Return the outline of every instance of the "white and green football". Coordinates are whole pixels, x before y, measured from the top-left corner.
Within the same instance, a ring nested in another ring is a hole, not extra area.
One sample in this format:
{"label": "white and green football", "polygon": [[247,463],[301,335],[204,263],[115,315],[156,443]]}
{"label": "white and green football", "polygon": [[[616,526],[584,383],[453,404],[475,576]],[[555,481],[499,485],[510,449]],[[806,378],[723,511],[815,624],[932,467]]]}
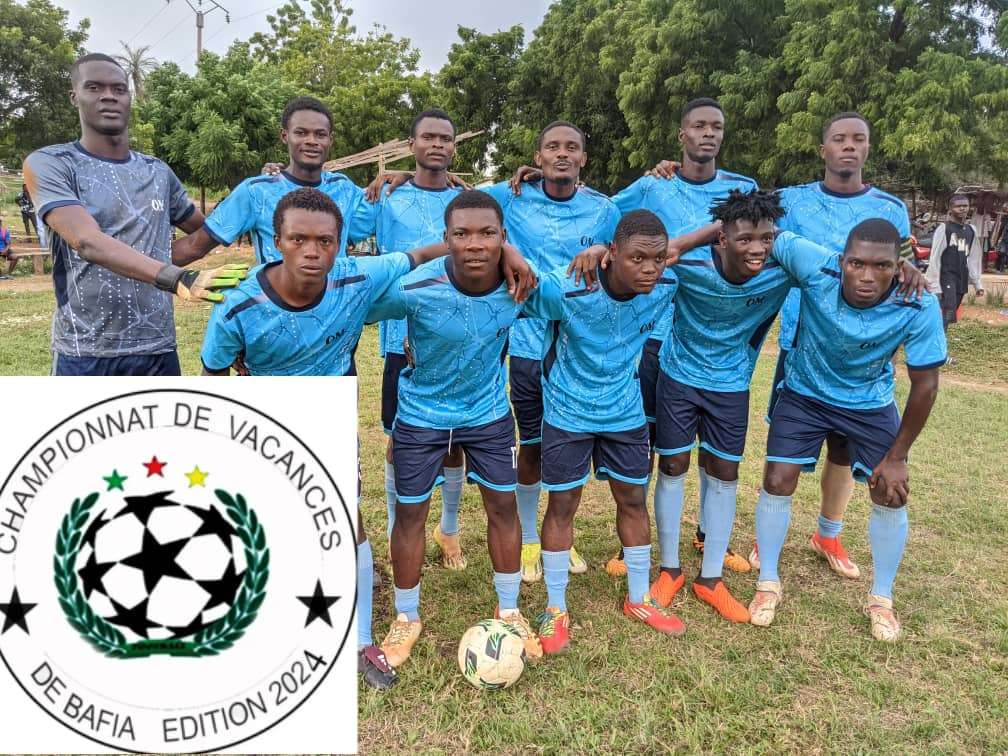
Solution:
{"label": "white and green football", "polygon": [[509,687],[515,683],[523,673],[525,662],[524,640],[511,625],[496,619],[488,619],[479,622],[468,629],[462,636],[458,651],[458,662],[464,677],[475,687],[481,690],[496,690]]}

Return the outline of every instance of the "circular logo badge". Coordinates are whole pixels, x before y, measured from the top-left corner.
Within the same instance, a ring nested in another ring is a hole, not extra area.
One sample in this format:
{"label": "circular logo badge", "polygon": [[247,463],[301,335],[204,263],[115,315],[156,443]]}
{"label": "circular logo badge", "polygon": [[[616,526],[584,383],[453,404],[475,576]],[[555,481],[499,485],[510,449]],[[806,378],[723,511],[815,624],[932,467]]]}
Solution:
{"label": "circular logo badge", "polygon": [[6,450],[13,456],[24,454],[0,490],[0,657],[25,692],[50,715],[87,738],[119,751],[187,753],[223,749],[259,734],[294,712],[325,680],[349,635],[354,607],[355,542],[353,522],[344,497],[318,457],[280,423],[244,404],[214,394],[181,390],[157,390],[119,396],[79,411],[45,434],[29,450]]}

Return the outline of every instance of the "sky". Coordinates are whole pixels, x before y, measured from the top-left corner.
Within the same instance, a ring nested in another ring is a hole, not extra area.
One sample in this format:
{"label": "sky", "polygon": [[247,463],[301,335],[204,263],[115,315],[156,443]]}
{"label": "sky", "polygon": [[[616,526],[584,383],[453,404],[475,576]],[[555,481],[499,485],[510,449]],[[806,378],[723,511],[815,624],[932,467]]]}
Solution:
{"label": "sky", "polygon": [[[410,38],[414,46],[421,51],[420,67],[435,71],[445,62],[450,45],[457,40],[456,26],[474,27],[481,32],[494,32],[519,23],[525,28],[527,44],[542,19],[551,0],[509,0],[505,2],[482,2],[471,0],[445,0],[429,5],[411,0],[350,0],[349,5],[354,8],[352,20],[361,34],[378,22],[396,36]],[[174,61],[191,74],[194,70],[196,46],[195,14],[183,0],[56,0],[55,4],[68,10],[73,25],[83,18],[90,18],[91,24],[87,45],[88,50],[115,54],[121,51],[120,40],[132,46],[153,45],[149,54],[160,61]],[[226,24],[224,11],[216,10],[207,14],[204,32],[204,49],[223,54],[235,39],[246,39],[254,33],[268,29],[266,16],[282,4],[276,0],[217,0],[230,13],[231,23]],[[205,9],[212,7],[210,0],[201,0]],[[200,0],[190,0],[198,7]]]}

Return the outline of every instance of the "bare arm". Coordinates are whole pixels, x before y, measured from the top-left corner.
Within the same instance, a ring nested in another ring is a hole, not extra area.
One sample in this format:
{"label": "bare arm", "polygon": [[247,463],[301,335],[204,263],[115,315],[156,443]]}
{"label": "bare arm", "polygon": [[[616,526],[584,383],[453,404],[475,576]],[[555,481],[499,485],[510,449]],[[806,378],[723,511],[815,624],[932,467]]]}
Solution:
{"label": "bare arm", "polygon": [[[218,242],[210,236],[201,222],[197,228],[191,231],[187,231],[187,235],[176,240],[172,244],[171,258],[174,265],[184,266],[201,258],[217,246]],[[183,230],[186,230],[182,225]]]}
{"label": "bare arm", "polygon": [[896,438],[883,459],[874,469],[869,483],[874,501],[891,506],[901,506],[905,504],[909,493],[907,459],[910,448],[926,424],[936,399],[939,385],[939,367],[922,370],[907,369],[911,384],[910,392]]}

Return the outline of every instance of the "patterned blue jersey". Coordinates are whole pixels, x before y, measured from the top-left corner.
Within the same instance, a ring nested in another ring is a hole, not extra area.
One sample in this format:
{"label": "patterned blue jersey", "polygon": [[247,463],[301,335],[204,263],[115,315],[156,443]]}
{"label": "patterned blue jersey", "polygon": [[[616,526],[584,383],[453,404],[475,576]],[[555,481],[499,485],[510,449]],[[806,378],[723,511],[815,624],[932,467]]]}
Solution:
{"label": "patterned blue jersey", "polygon": [[[444,209],[462,189],[451,187],[440,189],[419,188],[412,179],[389,195],[383,192],[379,201],[372,205],[365,202],[362,211],[358,217],[360,230],[376,236],[377,247],[380,254],[406,252],[431,244],[443,241],[444,231]],[[403,354],[403,340],[406,335],[406,320],[390,320],[379,322],[379,350],[383,357],[388,353]]]}
{"label": "patterned blue jersey", "polygon": [[[554,200],[546,194],[541,181],[523,184],[521,196],[515,196],[506,181],[484,189],[502,205],[508,241],[516,247],[534,269],[549,271],[569,264],[577,253],[596,243],[610,244],[620,217],[620,211],[606,196],[587,187],[580,187],[569,200]],[[510,339],[509,353],[514,356],[537,360],[543,357],[546,322],[538,319],[522,319],[513,329]]]}
{"label": "patterned blue jersey", "polygon": [[448,255],[419,267],[385,292],[368,315],[368,321],[405,318],[414,365],[402,372],[399,382],[397,420],[413,426],[444,430],[483,425],[500,419],[510,412],[503,368],[509,330],[522,308],[511,297],[503,283],[489,292],[467,293],[458,288],[452,272],[452,258]]}
{"label": "patterned blue jersey", "polygon": [[209,236],[221,245],[229,245],[244,233],[251,233],[258,264],[280,260],[281,254],[274,244],[273,216],[277,203],[285,194],[305,186],[313,186],[329,196],[340,210],[344,220],[338,255],[345,255],[348,240],[357,241],[368,236],[367,222],[371,212],[362,189],[341,173],[323,172],[321,182],[316,184],[302,182],[283,172],[274,176],[255,176],[244,180],[218,205],[207,219],[204,226]]}
{"label": "patterned blue jersey", "polygon": [[225,301],[213,307],[207,327],[201,354],[203,363],[209,370],[222,370],[230,366],[238,355],[243,355],[246,366],[253,375],[345,375],[349,371],[353,352],[360,337],[367,313],[373,302],[413,266],[413,259],[405,253],[383,257],[343,257],[336,260],[321,297],[306,307],[295,308],[284,302],[269,283],[265,270],[281,262],[269,263],[254,269],[246,280],[225,294]]}
{"label": "patterned blue jersey", "polygon": [[[787,214],[777,223],[780,229],[791,231],[838,254],[843,253],[849,233],[858,223],[871,218],[880,218],[891,221],[904,239],[910,235],[910,224],[906,206],[901,200],[881,190],[870,186],[855,194],[840,194],[830,191],[820,181],[801,185],[781,189],[781,202]],[[782,349],[792,348],[798,323],[800,292],[796,290],[789,295],[781,312],[779,343]]]}
{"label": "patterned blue jersey", "polygon": [[575,284],[565,265],[543,277],[526,304],[524,312],[530,316],[550,321],[547,330],[547,351],[543,363],[544,420],[555,427],[574,432],[614,432],[639,428],[646,423],[636,368],[641,349],[655,328],[656,319],[666,312],[675,295],[678,282],[672,272],[666,272],[651,293],[620,298],[609,291],[606,271],[600,271],[600,282],[590,289]]}
{"label": "patterned blue jersey", "polygon": [[[757,187],[757,183],[751,178],[717,169],[715,176],[707,181],[695,182],[684,178],[678,173],[670,180],[646,176],[642,177],[611,198],[623,214],[638,209],[647,209],[653,212],[660,218],[669,236],[674,237],[712,221],[710,207],[715,201],[725,198],[732,189],[748,191]],[[649,338],[664,342],[671,326],[672,311],[657,320],[656,328]]]}
{"label": "patterned blue jersey", "polygon": [[732,284],[723,277],[719,255],[708,246],[700,247],[684,254],[673,268],[679,280],[672,328],[660,351],[660,367],[668,375],[681,383],[697,388],[721,392],[743,391],[748,389],[762,343],[790,289],[818,271],[832,257],[826,249],[788,232],[781,232],[775,241],[772,254],[759,274],[742,284]]}
{"label": "patterned blue jersey", "polygon": [[919,300],[904,301],[895,291],[897,286],[895,281],[886,298],[871,308],[856,308],[849,305],[842,295],[842,275],[837,256],[801,285],[801,324],[795,346],[788,354],[786,362],[785,383],[791,390],[832,405],[852,409],[872,409],[887,406],[893,402],[894,373],[891,358],[902,344],[905,349],[907,366],[912,369],[927,369],[943,365],[948,358],[939,302],[934,295],[927,293]]}

